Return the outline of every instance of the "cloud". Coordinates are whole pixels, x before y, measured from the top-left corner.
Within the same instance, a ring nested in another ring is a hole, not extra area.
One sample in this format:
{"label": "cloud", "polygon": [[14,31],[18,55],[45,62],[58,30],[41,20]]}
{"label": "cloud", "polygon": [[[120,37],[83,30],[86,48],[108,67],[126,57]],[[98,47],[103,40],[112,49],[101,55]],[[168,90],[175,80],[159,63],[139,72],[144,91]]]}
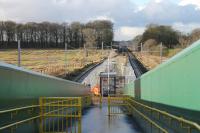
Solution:
{"label": "cloud", "polygon": [[199,0],[182,0],[178,3],[168,0],[149,0],[149,2],[143,2],[137,5],[136,0],[0,0],[0,19],[7,20],[13,20],[19,22],[23,22],[34,21],[38,22],[47,21],[60,22],[69,21],[67,22],[77,21],[86,22],[90,20],[99,19],[110,20],[114,22],[115,26],[115,39],[120,40],[125,40],[134,37],[130,37],[141,33],[141,27],[145,27],[147,24],[152,23],[160,24],[175,25],[175,27],[189,27],[186,29],[193,29],[190,27],[196,27],[200,20],[200,11],[195,8],[199,7],[200,10],[200,4]]}
{"label": "cloud", "polygon": [[197,6],[198,9],[200,9],[200,1],[198,0],[181,0],[179,4],[179,5],[184,6],[189,5],[193,5]]}
{"label": "cloud", "polygon": [[150,23],[165,24],[171,25],[172,24],[177,22],[181,22],[186,24],[191,23],[199,23],[200,21],[200,12],[199,10],[195,10],[195,6],[193,5],[191,5],[181,6],[175,3],[168,1],[161,1],[157,2],[155,1],[151,1],[141,10],[133,14],[133,20],[136,20],[131,24],[136,25],[146,25]]}
{"label": "cloud", "polygon": [[200,28],[200,23],[194,23],[184,24],[180,22],[176,22],[178,23],[174,23],[172,26],[173,28],[184,33],[189,33],[193,30],[197,28]]}
{"label": "cloud", "polygon": [[131,40],[132,39],[139,34],[142,34],[144,32],[145,28],[143,27],[130,27],[125,26],[121,27],[115,31],[115,40]]}
{"label": "cloud", "polygon": [[[49,20],[47,21],[52,21],[61,22],[67,20],[76,21],[80,21],[84,22],[88,20],[90,18],[95,18],[101,16],[103,16],[109,18],[113,18],[118,20],[120,19],[127,18],[125,14],[130,15],[131,13],[132,8],[134,8],[133,4],[128,0],[14,0],[16,1],[10,0],[0,0],[0,9],[4,10],[7,13],[5,14],[6,18],[7,19],[23,21],[27,22],[28,21],[40,21],[38,22]],[[1,15],[0,19],[2,19]]]}
{"label": "cloud", "polygon": [[114,23],[115,23],[115,22],[114,18],[104,15],[105,16],[97,16],[93,18],[89,18],[88,21],[97,20],[108,20]]}

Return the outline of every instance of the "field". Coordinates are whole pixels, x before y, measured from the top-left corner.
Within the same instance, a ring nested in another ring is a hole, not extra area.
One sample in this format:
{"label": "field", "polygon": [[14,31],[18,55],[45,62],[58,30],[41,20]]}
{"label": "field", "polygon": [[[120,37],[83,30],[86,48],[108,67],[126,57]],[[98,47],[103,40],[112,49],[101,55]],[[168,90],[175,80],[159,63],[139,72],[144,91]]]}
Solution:
{"label": "field", "polygon": [[147,69],[151,70],[152,69],[158,66],[161,62],[165,62],[166,61],[170,58],[175,55],[183,49],[177,48],[175,49],[168,49],[168,52],[162,57],[162,61],[161,58],[159,55],[159,53],[153,55],[148,53],[142,53],[138,52],[134,53],[137,59],[141,61]]}
{"label": "field", "polygon": [[[157,56],[148,54],[134,53],[137,59],[149,70],[150,70],[154,68],[160,64],[161,63],[161,59],[160,56]],[[163,61],[167,60],[167,58],[165,57],[163,57],[162,60]]]}
{"label": "field", "polygon": [[[88,50],[88,55],[85,59],[85,54],[84,50],[80,49],[76,50],[68,50],[65,55],[65,50],[55,49],[47,49],[43,50],[33,49],[22,49],[21,54],[21,66],[25,68],[33,70],[39,72],[51,75],[58,76],[62,75],[66,73],[70,73],[74,71],[76,69],[80,69],[87,65],[95,62],[99,62],[101,60],[106,57],[108,52],[105,49],[104,51],[100,50]],[[0,61],[2,61],[11,64],[17,65],[18,59],[18,54],[17,50],[0,50]]]}

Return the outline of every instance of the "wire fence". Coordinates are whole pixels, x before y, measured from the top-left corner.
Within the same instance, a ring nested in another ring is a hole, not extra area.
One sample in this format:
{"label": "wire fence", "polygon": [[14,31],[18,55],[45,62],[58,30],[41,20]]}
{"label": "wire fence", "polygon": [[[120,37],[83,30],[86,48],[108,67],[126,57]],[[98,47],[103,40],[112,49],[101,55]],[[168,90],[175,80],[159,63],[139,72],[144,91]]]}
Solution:
{"label": "wire fence", "polygon": [[[98,50],[91,49],[87,50],[87,56],[85,56],[85,51],[82,49],[71,50],[67,50],[67,52],[64,51],[66,50],[56,49],[46,49],[42,50],[34,49],[22,49],[21,52],[21,59],[20,63],[22,67],[43,73],[57,76],[58,75],[62,75],[66,73],[70,73],[77,69],[80,69],[91,63],[99,62],[101,60],[106,57],[107,53],[106,51]],[[0,61],[2,61],[10,64],[17,65],[18,63],[18,51],[15,49],[11,50],[0,50]]]}

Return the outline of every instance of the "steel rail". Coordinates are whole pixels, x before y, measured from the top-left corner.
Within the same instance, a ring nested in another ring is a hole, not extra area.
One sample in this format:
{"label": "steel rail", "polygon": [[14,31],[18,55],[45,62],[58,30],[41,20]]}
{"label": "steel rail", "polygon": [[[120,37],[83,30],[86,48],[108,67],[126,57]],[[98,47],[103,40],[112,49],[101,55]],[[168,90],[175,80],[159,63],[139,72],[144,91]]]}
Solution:
{"label": "steel rail", "polygon": [[[119,97],[108,97],[108,107],[109,117],[110,115],[123,114],[129,114],[129,115],[133,113],[134,112],[138,113],[138,114],[144,118],[147,122],[151,124],[151,128],[152,130],[152,125],[158,129],[160,133],[160,131],[163,133],[168,133],[168,132],[167,130],[163,128],[159,125],[144,114],[138,110],[132,105],[130,101],[128,101],[127,96],[121,96]],[[124,105],[125,106],[132,108],[129,110],[129,113],[125,113],[123,112],[124,113],[119,112],[121,113],[116,112],[118,113],[109,113],[111,112],[110,107],[111,106],[113,105],[112,101],[115,101],[116,103],[116,99],[118,101],[120,100],[124,102],[125,102]]]}
{"label": "steel rail", "polygon": [[193,122],[189,120],[187,120],[181,117],[178,117],[169,113],[165,111],[164,111],[151,107],[148,106],[140,103],[136,101],[129,97],[128,100],[129,100],[141,106],[151,110],[159,113],[163,115],[167,116],[176,120],[182,122],[195,128],[199,131],[200,131],[200,125],[195,122]]}
{"label": "steel rail", "polygon": [[[29,121],[31,121],[35,119],[37,119],[43,116],[45,116],[53,112],[55,112],[60,110],[62,109],[57,109],[46,113],[42,115],[38,115],[33,117],[18,121],[4,126],[0,127],[0,130],[4,130],[8,128],[10,128],[17,125],[25,123]],[[27,106],[16,108],[6,110],[0,111],[0,114],[12,112],[26,109],[40,107],[41,105],[30,105],[32,106]],[[64,97],[51,97],[55,100],[57,100],[64,99]],[[80,98],[80,97],[66,97],[70,99],[69,100],[65,100],[63,101],[68,101],[73,99],[74,98],[75,98],[75,100],[78,98]],[[59,101],[55,102],[51,102],[43,105],[44,106],[46,106],[48,104],[57,103],[61,102]],[[88,96],[82,96],[81,98],[84,99],[90,97]],[[44,98],[43,96],[42,99],[50,99],[50,97]],[[81,107],[83,106],[78,106]],[[65,106],[64,108],[66,108]]]}
{"label": "steel rail", "polygon": [[104,58],[102,61],[90,67],[85,71],[80,74],[79,76],[74,79],[74,81],[79,82],[81,82],[83,80],[83,76],[84,77],[97,67],[102,64],[105,60]]}
{"label": "steel rail", "polygon": [[5,125],[7,126],[0,127],[0,130],[2,130],[15,126],[19,124],[25,123],[32,120],[37,119],[41,117],[40,115],[33,117],[19,121],[11,124]]}
{"label": "steel rail", "polygon": [[26,109],[39,107],[41,105],[32,105],[30,106],[26,106],[14,108],[0,111],[0,114],[12,112],[21,110],[25,110]]}
{"label": "steel rail", "polygon": [[[37,115],[37,116],[26,119],[19,121],[11,124],[5,125],[7,126],[0,127],[0,130],[4,130],[11,127],[16,126],[16,125],[25,123],[32,120],[37,119],[43,116],[45,116],[50,113],[52,112],[47,112],[49,113],[45,113],[44,115]],[[61,110],[61,109],[57,110],[51,111],[53,112]]]}
{"label": "steel rail", "polygon": [[168,133],[168,131],[163,128],[157,124],[157,123],[153,121],[148,117],[146,116],[141,112],[134,107],[133,106],[132,104],[128,103],[131,108],[140,115],[146,120],[160,130],[164,133]]}
{"label": "steel rail", "polygon": [[[40,106],[41,105],[29,105],[31,106],[26,106],[14,108],[5,110],[1,110],[0,113],[1,114],[12,112],[17,111],[19,111],[32,108],[36,108]],[[54,103],[58,103],[60,101],[48,103],[46,105]],[[60,99],[62,99],[61,97]]]}

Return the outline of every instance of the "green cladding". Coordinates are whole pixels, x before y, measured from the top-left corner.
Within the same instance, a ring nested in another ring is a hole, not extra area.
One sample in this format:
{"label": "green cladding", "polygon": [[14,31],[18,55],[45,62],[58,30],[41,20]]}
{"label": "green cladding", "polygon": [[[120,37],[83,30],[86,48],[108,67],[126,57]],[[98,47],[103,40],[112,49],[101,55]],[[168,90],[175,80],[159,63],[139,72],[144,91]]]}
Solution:
{"label": "green cladding", "polygon": [[133,90],[136,89],[140,89],[141,93],[141,99],[148,101],[159,103],[163,104],[182,108],[191,110],[200,111],[200,41],[198,41],[192,45],[181,52],[156,68],[153,70],[146,73],[140,77],[140,83],[139,88],[132,88]]}
{"label": "green cladding", "polygon": [[125,85],[124,92],[125,95],[129,95],[133,97],[135,96],[135,93],[133,87],[134,89],[134,82],[132,82],[130,83]]}
{"label": "green cladding", "polygon": [[90,90],[87,86],[77,83],[58,78],[35,72],[31,71],[11,65],[0,62],[0,108],[2,108],[3,104],[8,104],[5,106],[8,106],[13,103],[18,100],[23,102],[17,104],[22,104],[28,101],[29,100],[33,101],[34,100],[38,100],[39,97],[57,97],[74,96],[78,96],[88,94]]}

